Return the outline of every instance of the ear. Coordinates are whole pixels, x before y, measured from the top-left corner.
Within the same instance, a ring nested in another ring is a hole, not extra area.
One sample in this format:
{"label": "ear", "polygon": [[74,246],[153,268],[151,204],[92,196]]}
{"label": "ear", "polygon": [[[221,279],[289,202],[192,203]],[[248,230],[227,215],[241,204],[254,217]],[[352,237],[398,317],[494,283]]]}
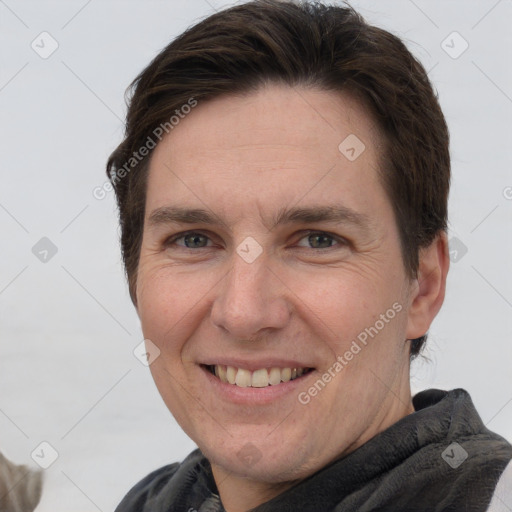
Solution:
{"label": "ear", "polygon": [[450,264],[448,242],[446,232],[442,231],[428,247],[420,249],[418,275],[412,284],[407,329],[406,333],[407,339],[416,339],[426,334],[433,320],[442,306],[445,297],[446,279]]}

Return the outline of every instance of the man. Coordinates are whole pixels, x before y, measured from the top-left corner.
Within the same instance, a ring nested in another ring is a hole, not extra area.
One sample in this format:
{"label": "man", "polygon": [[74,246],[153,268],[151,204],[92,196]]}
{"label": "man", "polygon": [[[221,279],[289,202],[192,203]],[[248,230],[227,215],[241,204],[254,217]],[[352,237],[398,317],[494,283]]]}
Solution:
{"label": "man", "polygon": [[141,321],[151,372],[164,401],[182,428],[199,446],[185,461],[156,470],[136,485],[118,506],[117,511],[256,511],[485,510],[506,503],[502,490],[510,486],[511,444],[485,428],[465,390],[429,390],[411,398],[409,364],[423,346],[429,326],[442,305],[449,263],[446,232],[450,166],[446,123],[424,69],[395,36],[367,24],[350,8],[261,0],[219,12],[186,31],[161,52],[135,81],[127,115],[126,138],[109,159],[106,171],[116,191],[122,228],[121,243],[131,296]]}

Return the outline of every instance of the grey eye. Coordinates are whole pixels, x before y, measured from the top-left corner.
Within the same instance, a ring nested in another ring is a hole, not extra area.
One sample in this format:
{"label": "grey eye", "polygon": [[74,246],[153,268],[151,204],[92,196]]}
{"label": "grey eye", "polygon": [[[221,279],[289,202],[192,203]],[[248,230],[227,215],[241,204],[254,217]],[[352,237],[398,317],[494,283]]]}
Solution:
{"label": "grey eye", "polygon": [[[302,238],[298,244],[299,246],[320,249],[328,248],[338,243],[333,236],[326,233],[318,232],[314,233],[310,233]],[[303,241],[307,241],[304,244]]]}
{"label": "grey eye", "polygon": [[186,247],[191,248],[206,247],[208,242],[208,237],[204,235],[197,233],[190,233],[181,237],[184,241]]}
{"label": "grey eye", "polygon": [[334,241],[333,240],[330,236],[322,234],[312,234],[314,235],[309,235],[308,240],[313,247],[318,248],[318,247],[323,248],[332,246]]}

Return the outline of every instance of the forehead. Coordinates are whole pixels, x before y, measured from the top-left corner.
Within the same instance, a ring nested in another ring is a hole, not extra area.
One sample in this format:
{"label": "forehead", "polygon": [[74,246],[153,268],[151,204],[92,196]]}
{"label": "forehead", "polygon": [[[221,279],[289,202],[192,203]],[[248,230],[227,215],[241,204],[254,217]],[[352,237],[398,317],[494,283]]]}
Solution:
{"label": "forehead", "polygon": [[156,147],[151,159],[147,195],[147,210],[177,202],[193,203],[198,207],[206,207],[214,200],[222,211],[238,205],[240,215],[247,212],[250,202],[260,211],[266,211],[268,206],[277,202],[286,204],[316,202],[319,198],[346,203],[347,208],[376,201],[369,196],[383,194],[377,172],[383,145],[379,131],[371,115],[362,104],[347,94],[301,87],[292,87],[274,84],[261,87],[258,91],[243,95],[226,95],[197,105]]}
{"label": "forehead", "polygon": [[243,147],[249,141],[255,148],[258,144],[269,145],[280,143],[295,146],[329,146],[336,151],[340,142],[348,135],[355,134],[364,139],[370,152],[380,144],[380,133],[369,110],[362,102],[349,93],[328,91],[315,88],[293,87],[282,84],[266,84],[256,91],[234,95],[224,95],[211,100],[201,101],[187,116],[182,116],[179,125],[175,126],[167,138],[173,140],[173,145],[180,145],[180,151],[189,151],[195,154],[198,147],[217,150],[230,149],[237,145]]}

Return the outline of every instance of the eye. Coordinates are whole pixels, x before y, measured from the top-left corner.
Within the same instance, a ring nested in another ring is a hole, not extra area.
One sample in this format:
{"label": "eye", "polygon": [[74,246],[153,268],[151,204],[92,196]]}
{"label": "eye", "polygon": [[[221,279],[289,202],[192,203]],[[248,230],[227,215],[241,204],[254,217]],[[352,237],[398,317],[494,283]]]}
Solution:
{"label": "eye", "polygon": [[[189,232],[181,233],[173,236],[165,241],[166,246],[176,245],[187,249],[193,249],[211,247],[211,245],[208,245],[208,241],[211,241],[209,237],[199,232],[191,231]],[[180,240],[183,240],[183,244],[179,243],[175,243]]]}
{"label": "eye", "polygon": [[[347,242],[341,238],[330,234],[325,232],[318,231],[314,232],[310,232],[301,238],[297,245],[300,247],[306,247],[316,249],[327,249],[335,245],[347,245]],[[306,243],[307,244],[299,243],[305,239]]]}
{"label": "eye", "polygon": [[[296,246],[319,250],[326,249],[337,246],[346,246],[350,244],[341,237],[326,232],[318,231],[309,231],[300,238]],[[213,247],[213,243],[210,237],[200,232],[194,231],[189,231],[174,235],[165,241],[164,244],[167,248],[173,246],[185,249],[200,249]]]}

